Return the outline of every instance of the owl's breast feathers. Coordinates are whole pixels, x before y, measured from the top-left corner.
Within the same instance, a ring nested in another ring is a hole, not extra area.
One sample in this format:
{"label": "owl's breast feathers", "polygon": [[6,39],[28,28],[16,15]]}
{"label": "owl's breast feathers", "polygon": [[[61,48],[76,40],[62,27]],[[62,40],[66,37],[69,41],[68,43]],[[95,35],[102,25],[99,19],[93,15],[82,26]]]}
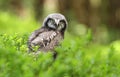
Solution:
{"label": "owl's breast feathers", "polygon": [[53,48],[59,44],[59,43],[63,38],[61,34],[61,33],[53,31],[43,31],[45,32],[38,33],[38,35],[31,40],[31,45],[34,46],[40,46],[40,50],[41,50],[45,51],[55,49]]}

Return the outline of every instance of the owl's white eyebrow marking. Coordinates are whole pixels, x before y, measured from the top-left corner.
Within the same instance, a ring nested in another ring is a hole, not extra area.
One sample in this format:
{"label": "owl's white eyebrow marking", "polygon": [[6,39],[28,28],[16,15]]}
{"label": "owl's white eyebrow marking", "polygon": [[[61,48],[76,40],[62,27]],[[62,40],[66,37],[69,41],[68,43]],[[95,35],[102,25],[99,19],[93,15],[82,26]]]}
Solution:
{"label": "owl's white eyebrow marking", "polygon": [[59,23],[59,19],[55,19],[56,24],[58,25]]}

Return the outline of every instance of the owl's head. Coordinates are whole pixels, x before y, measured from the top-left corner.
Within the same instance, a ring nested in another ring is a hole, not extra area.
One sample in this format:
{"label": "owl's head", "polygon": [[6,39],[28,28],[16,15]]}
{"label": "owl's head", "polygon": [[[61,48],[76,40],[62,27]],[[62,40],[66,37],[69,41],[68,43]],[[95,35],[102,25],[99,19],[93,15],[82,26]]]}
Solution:
{"label": "owl's head", "polygon": [[43,23],[43,27],[49,28],[49,29],[63,32],[66,30],[67,25],[67,21],[65,17],[64,16],[64,15],[57,13],[52,13],[54,14],[49,14],[45,19]]}

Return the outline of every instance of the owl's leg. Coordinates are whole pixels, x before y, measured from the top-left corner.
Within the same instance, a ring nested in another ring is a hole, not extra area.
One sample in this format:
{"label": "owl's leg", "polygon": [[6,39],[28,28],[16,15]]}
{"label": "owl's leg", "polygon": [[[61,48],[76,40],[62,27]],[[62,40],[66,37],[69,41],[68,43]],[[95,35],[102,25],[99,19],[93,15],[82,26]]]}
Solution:
{"label": "owl's leg", "polygon": [[55,51],[53,51],[53,55],[54,61],[57,57],[57,52]]}

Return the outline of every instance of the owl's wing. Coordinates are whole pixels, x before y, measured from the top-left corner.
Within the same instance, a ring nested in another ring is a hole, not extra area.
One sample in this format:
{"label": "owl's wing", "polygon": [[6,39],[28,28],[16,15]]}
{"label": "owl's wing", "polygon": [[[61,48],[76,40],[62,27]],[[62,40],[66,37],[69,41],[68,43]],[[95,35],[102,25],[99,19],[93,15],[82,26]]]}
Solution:
{"label": "owl's wing", "polygon": [[47,30],[43,27],[39,29],[34,31],[30,36],[28,40],[28,45],[29,51],[32,51],[32,48],[30,43],[33,41],[31,40],[33,40],[41,33]]}
{"label": "owl's wing", "polygon": [[53,51],[55,47],[56,46],[60,45],[60,43],[63,39],[63,35],[62,37],[60,33],[54,33],[53,31],[52,35],[51,33],[48,39],[44,39],[43,41],[45,46],[43,48],[43,46],[39,49],[45,51],[52,50]]}
{"label": "owl's wing", "polygon": [[31,43],[35,45],[40,45],[41,47],[45,47],[46,46],[56,37],[57,33],[53,31],[45,31],[41,33],[40,32],[39,36],[36,37]]}
{"label": "owl's wing", "polygon": [[34,31],[30,36],[28,41],[30,42],[36,38],[39,34],[47,30],[45,28],[41,28],[39,29]]}

